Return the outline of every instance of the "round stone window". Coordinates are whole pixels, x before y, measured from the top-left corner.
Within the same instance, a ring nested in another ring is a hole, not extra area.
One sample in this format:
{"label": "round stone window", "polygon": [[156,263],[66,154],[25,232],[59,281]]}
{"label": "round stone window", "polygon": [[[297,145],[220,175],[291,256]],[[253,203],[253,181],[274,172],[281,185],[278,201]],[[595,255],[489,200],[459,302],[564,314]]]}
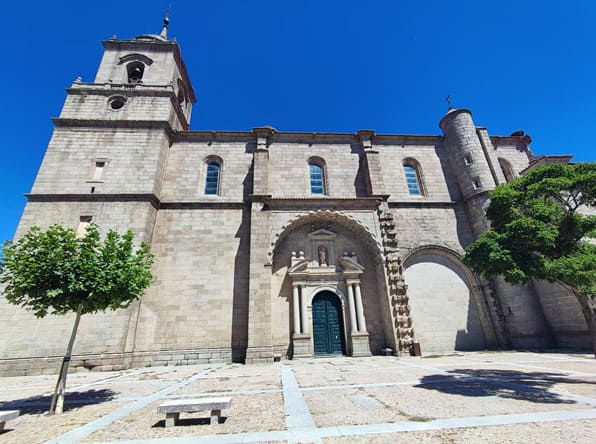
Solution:
{"label": "round stone window", "polygon": [[121,96],[113,96],[108,99],[108,103],[111,109],[114,110],[118,110],[122,108],[125,104],[127,99],[125,97]]}

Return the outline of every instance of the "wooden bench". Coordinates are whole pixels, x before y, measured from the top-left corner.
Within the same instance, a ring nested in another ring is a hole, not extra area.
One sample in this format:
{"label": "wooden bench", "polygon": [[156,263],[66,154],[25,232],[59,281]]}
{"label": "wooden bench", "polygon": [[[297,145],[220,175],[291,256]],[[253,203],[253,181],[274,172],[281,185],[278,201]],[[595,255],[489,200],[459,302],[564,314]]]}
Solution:
{"label": "wooden bench", "polygon": [[211,398],[181,399],[167,401],[159,405],[157,409],[157,413],[166,413],[165,427],[175,426],[178,422],[180,413],[184,412],[189,413],[204,411],[210,411],[210,425],[219,423],[219,419],[221,415],[221,410],[229,408],[231,404],[231,397],[213,397]]}
{"label": "wooden bench", "polygon": [[11,420],[16,419],[19,415],[20,414],[19,410],[8,410],[4,411],[0,411],[0,432],[4,431],[5,422]]}

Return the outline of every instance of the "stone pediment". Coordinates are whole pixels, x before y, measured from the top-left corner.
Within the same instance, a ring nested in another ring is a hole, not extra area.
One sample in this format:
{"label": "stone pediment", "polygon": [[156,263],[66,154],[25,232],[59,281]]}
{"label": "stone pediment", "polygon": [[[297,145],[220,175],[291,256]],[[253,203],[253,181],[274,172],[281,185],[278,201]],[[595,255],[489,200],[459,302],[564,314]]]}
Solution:
{"label": "stone pediment", "polygon": [[336,238],[337,234],[333,232],[323,228],[314,231],[308,234],[307,235],[308,238],[316,240],[331,240]]}

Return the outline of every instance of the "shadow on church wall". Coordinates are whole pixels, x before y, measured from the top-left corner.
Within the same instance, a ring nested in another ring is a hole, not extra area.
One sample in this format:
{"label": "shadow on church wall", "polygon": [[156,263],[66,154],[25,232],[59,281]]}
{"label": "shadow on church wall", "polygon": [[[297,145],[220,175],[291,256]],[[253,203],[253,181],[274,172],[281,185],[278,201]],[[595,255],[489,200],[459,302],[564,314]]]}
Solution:
{"label": "shadow on church wall", "polygon": [[[249,301],[249,275],[250,253],[250,208],[247,204],[242,210],[242,216],[241,223],[235,235],[239,240],[238,248],[235,255],[234,262],[234,277],[233,290],[232,335],[231,339],[232,349],[232,362],[244,362],[246,357],[246,351],[248,344],[248,323]],[[253,166],[252,163],[243,181],[243,193],[245,202],[252,192],[253,174]]]}
{"label": "shadow on church wall", "polygon": [[354,185],[355,193],[356,197],[369,197],[372,193],[372,187],[370,181],[370,174],[369,170],[366,156],[362,152],[361,147],[355,147],[352,144],[352,153],[359,153],[359,163],[357,172],[354,181]]}

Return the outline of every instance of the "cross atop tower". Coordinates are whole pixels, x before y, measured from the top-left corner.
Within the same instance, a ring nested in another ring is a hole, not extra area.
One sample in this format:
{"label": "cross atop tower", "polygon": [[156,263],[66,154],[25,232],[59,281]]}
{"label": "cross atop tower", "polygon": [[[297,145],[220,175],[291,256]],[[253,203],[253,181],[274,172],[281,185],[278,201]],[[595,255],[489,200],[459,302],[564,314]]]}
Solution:
{"label": "cross atop tower", "polygon": [[163,24],[162,29],[160,33],[160,37],[167,39],[167,33],[170,20],[169,15],[170,17],[171,9],[171,5],[169,5],[165,16],[163,20]]}

